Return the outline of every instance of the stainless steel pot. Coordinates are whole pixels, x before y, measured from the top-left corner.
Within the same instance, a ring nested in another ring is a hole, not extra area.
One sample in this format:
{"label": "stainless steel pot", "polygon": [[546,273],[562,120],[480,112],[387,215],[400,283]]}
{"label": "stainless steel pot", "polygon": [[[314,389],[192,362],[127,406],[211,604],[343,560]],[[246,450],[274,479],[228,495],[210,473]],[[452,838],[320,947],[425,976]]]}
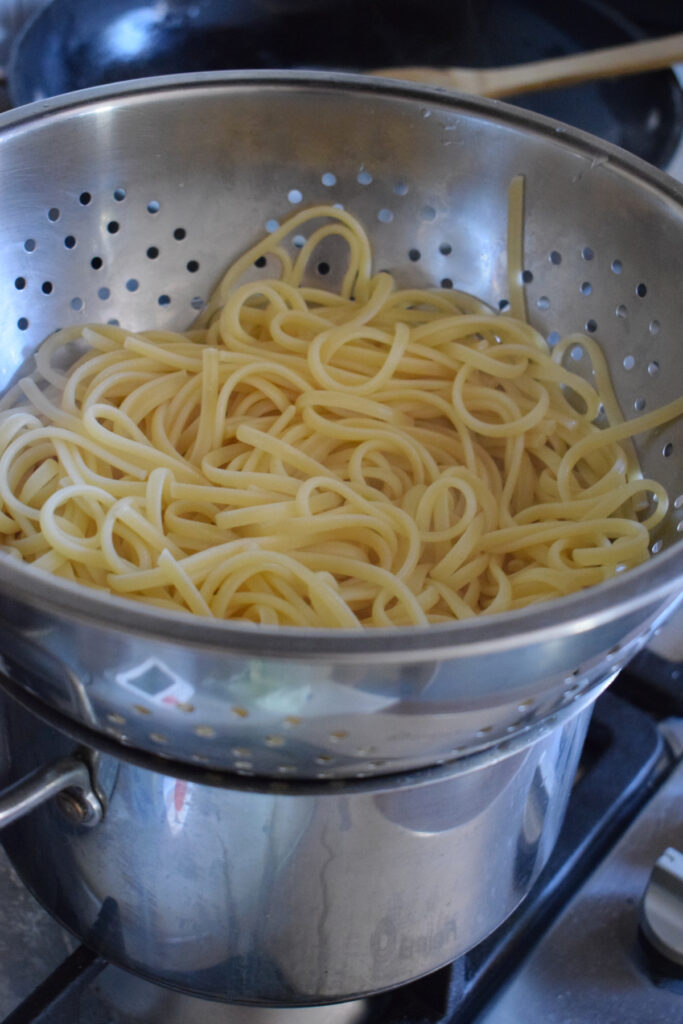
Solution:
{"label": "stainless steel pot", "polygon": [[[155,981],[215,999],[277,1005],[303,1005],[348,999],[401,984],[448,963],[492,931],[524,897],[547,859],[559,831],[591,708],[579,700],[553,722],[541,724],[526,738],[446,766],[364,781],[269,783],[198,773],[189,779],[178,778],[150,760],[146,767],[79,749],[80,765],[89,762],[95,791],[105,808],[102,820],[89,813],[82,797],[88,781],[68,776],[66,798],[40,806],[4,830],[3,841],[21,877],[50,912],[108,958]],[[47,759],[72,757],[74,742],[5,697],[5,746],[9,760],[0,782],[15,781]]]}

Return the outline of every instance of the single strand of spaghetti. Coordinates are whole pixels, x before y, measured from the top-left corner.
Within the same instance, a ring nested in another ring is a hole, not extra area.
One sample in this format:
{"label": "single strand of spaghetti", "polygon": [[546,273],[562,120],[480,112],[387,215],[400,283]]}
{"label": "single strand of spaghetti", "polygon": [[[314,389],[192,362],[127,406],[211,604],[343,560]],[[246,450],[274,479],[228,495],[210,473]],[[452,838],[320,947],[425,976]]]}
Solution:
{"label": "single strand of spaghetti", "polygon": [[35,436],[42,433],[42,429],[17,436],[0,458],[0,500],[6,511],[10,512],[24,532],[31,533],[36,529],[39,521],[39,511],[20,499],[16,492],[25,474],[38,464],[54,455],[54,446],[48,441]]}
{"label": "single strand of spaghetti", "polygon": [[[309,366],[318,383],[325,387],[347,390],[358,395],[369,395],[388,383],[401,361],[409,341],[409,329],[405,324],[397,323],[393,338],[387,339],[389,347],[388,353],[380,369],[372,376],[361,383],[353,385],[346,385],[336,380],[325,368],[320,360],[321,348],[314,343],[309,348],[308,356]],[[328,357],[333,353],[325,353]]]}
{"label": "single strand of spaghetti", "polygon": [[39,465],[35,469],[25,480],[18,496],[20,501],[27,505],[40,503],[41,492],[53,485],[61,472],[58,462],[52,458],[48,458]]}
{"label": "single strand of spaghetti", "polygon": [[[274,436],[282,436],[297,415],[297,411],[295,405],[288,405],[277,418],[268,431]],[[284,466],[278,471],[284,474]]]}
{"label": "single strand of spaghetti", "polygon": [[455,592],[461,592],[476,583],[476,599],[470,591],[469,600],[467,595],[461,595],[471,608],[477,604],[480,587],[479,582],[489,563],[489,554],[477,554],[471,551],[459,568],[443,579],[436,579],[431,571],[429,575],[430,582],[438,582]]}
{"label": "single strand of spaghetti", "polygon": [[316,229],[310,236],[299,252],[292,268],[286,275],[288,283],[299,286],[314,252],[324,239],[333,236],[341,237],[346,241],[349,250],[348,261],[348,266],[340,287],[340,294],[345,297],[349,297],[362,267],[365,272],[365,276],[369,276],[370,270],[369,250],[366,246],[364,240],[358,233],[355,226],[350,229],[345,225],[329,224]]}
{"label": "single strand of spaghetti", "polygon": [[[223,529],[233,530],[248,525],[277,522],[285,528],[288,520],[301,517],[301,509],[297,500],[291,501],[278,501],[249,507],[225,510],[217,512],[215,516],[216,525]],[[311,508],[308,518],[312,519],[315,515],[320,514],[333,503],[328,495],[318,495],[315,504],[315,511]]]}
{"label": "single strand of spaghetti", "polygon": [[[465,424],[478,434],[490,437],[504,437],[514,433],[523,433],[537,424],[545,415],[549,406],[548,392],[536,384],[537,398],[536,405],[527,413],[520,416],[513,402],[499,391],[472,386],[467,384],[470,368],[466,363],[458,372],[453,383],[452,396],[453,405]],[[471,407],[483,410],[489,409],[504,420],[499,423],[490,423],[477,417],[470,412]],[[504,419],[506,414],[513,418]]]}
{"label": "single strand of spaghetti", "polygon": [[[553,349],[551,357],[554,363],[561,364],[566,351],[578,345],[588,354],[593,371],[595,382],[595,389],[604,408],[608,422],[612,425],[624,422],[624,418],[613,388],[610,372],[604,355],[600,348],[594,340],[583,334],[571,334],[561,339]],[[637,461],[634,450],[630,455]],[[636,468],[629,462],[629,469]]]}
{"label": "single strand of spaghetti", "polygon": [[0,414],[0,452],[3,452],[16,437],[24,431],[35,429],[40,429],[43,425],[41,420],[35,414],[23,411],[12,410],[7,412]]}
{"label": "single strand of spaghetti", "polygon": [[29,560],[49,550],[49,544],[46,538],[38,531],[31,533],[22,530],[22,535],[17,537],[13,537],[10,542],[23,559]]}
{"label": "single strand of spaghetti", "polygon": [[[227,408],[234,391],[238,384],[253,378],[261,379],[270,377],[282,382],[292,390],[302,393],[311,389],[312,385],[300,374],[290,368],[269,360],[256,366],[248,365],[234,371],[222,385],[216,403],[215,414],[217,427],[214,433],[214,446],[220,443],[222,432],[219,428],[227,415]],[[281,399],[277,405],[281,412],[288,403]]]}
{"label": "single strand of spaghetti", "polygon": [[382,312],[384,316],[394,312],[401,318],[407,313],[413,313],[417,316],[437,318],[442,314],[463,313],[473,313],[483,315],[494,313],[492,308],[482,300],[468,293],[453,289],[396,289],[389,298]]}
{"label": "single strand of spaghetti", "polygon": [[[96,403],[83,409],[83,426],[92,440],[101,442],[101,446],[114,464],[114,458],[108,455],[111,450],[121,451],[135,460],[136,475],[146,476],[148,468],[160,464],[172,470],[177,478],[189,482],[202,482],[202,477],[198,470],[179,458],[157,451],[141,431],[119,409],[103,404]],[[100,423],[98,417],[118,425],[133,437],[127,437],[109,430]]]}
{"label": "single strand of spaghetti", "polygon": [[481,551],[481,543],[485,525],[485,518],[483,513],[478,513],[469,524],[463,534],[456,542],[446,556],[434,565],[430,571],[430,577],[448,584],[454,573],[477,552]]}
{"label": "single strand of spaghetti", "polygon": [[683,414],[683,397],[651,412],[622,423],[599,430],[575,443],[566,453],[562,459],[557,476],[561,496],[567,500],[571,499],[570,475],[579,460],[583,459],[593,451],[628,437],[648,431],[667,423],[672,422]]}
{"label": "single strand of spaghetti", "polygon": [[306,349],[306,354],[310,376],[318,387],[336,389],[346,387],[354,388],[365,385],[374,371],[381,371],[388,357],[395,331],[380,331],[373,327],[362,325],[357,328],[333,327],[322,331],[311,340]]}
{"label": "single strand of spaghetti", "polygon": [[350,506],[365,514],[381,516],[391,514],[392,506],[387,501],[382,510],[377,507],[377,499],[381,498],[374,489],[363,485],[359,487],[338,479],[316,475],[308,478],[302,482],[297,482],[296,503],[300,514],[308,515],[312,513],[313,503],[319,497],[318,492],[336,495]]}
{"label": "single strand of spaghetti", "polygon": [[165,536],[163,526],[159,530],[144,516],[140,512],[133,503],[135,499],[119,501],[113,508],[116,509],[116,518],[127,526],[153,551],[160,551],[167,548],[175,559],[182,558],[184,554],[181,548],[173,543]]}
{"label": "single strand of spaghetti", "polygon": [[456,341],[448,343],[448,356],[462,362],[466,362],[475,369],[483,372],[496,379],[508,379],[512,380],[534,371],[533,356],[536,364],[543,355],[539,350],[531,350],[523,346],[506,343],[501,343],[483,352]]}
{"label": "single strand of spaghetti", "polygon": [[154,447],[172,458],[179,458],[179,453],[177,448],[173,445],[166,432],[166,426],[168,418],[168,405],[160,405],[153,411],[148,428],[145,432]]}
{"label": "single strand of spaghetti", "polygon": [[650,494],[654,496],[653,509],[649,516],[641,520],[642,525],[650,532],[664,519],[669,507],[669,499],[666,489],[655,480],[641,478],[632,480],[596,501],[592,517],[601,518],[611,515],[618,509],[624,505],[634,496],[640,493],[647,498]]}
{"label": "single strand of spaghetti", "polygon": [[125,351],[119,349],[105,354],[88,353],[71,370],[62,395],[61,404],[63,409],[78,415],[82,404],[92,390],[103,383],[110,387],[112,374],[122,375],[119,380],[128,373],[136,374],[143,373],[155,374],[164,368],[157,362],[134,355],[130,357]]}
{"label": "single strand of spaghetti", "polygon": [[213,617],[213,613],[193,583],[183,570],[182,566],[175,560],[169,551],[165,548],[159,556],[157,566],[169,584],[173,586],[190,611],[197,615],[208,617]]}
{"label": "single strand of spaghetti", "polygon": [[288,602],[290,609],[295,608],[300,621],[310,626],[320,625],[316,620],[316,615],[313,609],[306,601],[301,593],[281,574],[271,574],[269,581],[270,586],[275,595],[279,595],[283,601]]}
{"label": "single strand of spaghetti", "polygon": [[176,447],[178,440],[188,421],[196,412],[201,391],[201,375],[197,373],[190,376],[165,407],[165,431],[172,445]]}
{"label": "single strand of spaghetti", "polygon": [[384,495],[392,500],[398,500],[405,488],[406,482],[399,468],[392,466],[389,461],[382,453],[382,445],[374,441],[367,441],[355,447],[347,464],[349,481],[354,484],[359,485],[369,486],[368,480],[379,481],[390,493]]}
{"label": "single strand of spaghetti", "polygon": [[[152,371],[144,371],[140,368],[132,368],[122,365],[118,367],[109,368],[106,372],[100,373],[80,395],[81,406],[98,402],[106,401],[112,404],[120,405],[143,385],[151,382],[163,385],[165,378],[165,372],[162,368]],[[144,413],[136,418],[145,418]]]}
{"label": "single strand of spaghetti", "polygon": [[434,480],[439,474],[438,465],[426,447],[417,441],[399,427],[389,424],[380,426],[377,420],[365,420],[360,417],[350,417],[337,421],[330,420],[318,413],[314,407],[302,408],[303,420],[311,430],[316,431],[323,435],[346,441],[362,441],[378,438],[384,439],[387,447],[391,445],[396,450],[404,455],[408,460],[416,480],[423,482],[425,475]]}
{"label": "single strand of spaghetti", "polygon": [[568,569],[564,572],[540,567],[530,567],[521,570],[509,578],[512,584],[513,600],[522,596],[533,596],[538,594],[538,588],[539,584],[549,589],[553,589],[562,594],[568,594],[603,581],[603,573],[598,569]]}
{"label": "single strand of spaghetti", "polygon": [[[595,382],[595,388],[605,412],[607,420],[610,425],[616,425],[624,422],[624,418],[613,388],[610,374],[604,355],[594,340],[582,335],[571,335],[558,342],[559,350],[556,354],[554,349],[552,359],[559,363],[567,350],[578,344],[586,351],[591,361]],[[641,477],[642,473],[632,437],[622,439],[627,462],[627,475],[629,479]]]}
{"label": "single strand of spaghetti", "polygon": [[[448,433],[439,438],[439,446],[444,445],[444,451],[454,453],[453,446],[458,440],[462,446],[462,455],[469,468],[475,468],[476,460],[469,430],[463,424],[448,397],[431,393],[427,393],[407,385],[398,385],[383,390],[375,395],[375,401],[390,408],[397,402],[415,402],[421,410],[433,409],[436,414],[441,414],[457,432],[457,439]],[[412,426],[407,429],[413,436],[425,439],[423,443],[427,444],[427,434]],[[406,408],[405,415],[411,415]],[[413,411],[413,420],[417,414]]]}
{"label": "single strand of spaghetti", "polygon": [[556,520],[573,519],[586,522],[596,518],[602,518],[610,516],[636,494],[641,492],[654,494],[656,499],[653,512],[641,523],[650,531],[662,520],[668,508],[668,496],[665,489],[655,481],[644,479],[624,483],[620,481],[601,496],[577,498],[566,502],[552,502],[530,505],[516,514],[514,520],[517,525],[546,520]]}
{"label": "single strand of spaghetti", "polygon": [[501,523],[512,524],[515,509],[512,508],[513,497],[519,484],[525,448],[525,436],[521,434],[506,440],[504,479],[504,485],[500,500],[499,518]]}
{"label": "single strand of spaghetti", "polygon": [[201,391],[199,421],[196,437],[187,457],[194,465],[199,466],[204,455],[208,453],[214,446],[214,434],[217,415],[218,385],[218,351],[214,348],[204,348],[202,354]]}
{"label": "single strand of spaghetti", "polygon": [[525,179],[521,174],[511,179],[508,190],[507,227],[508,289],[511,315],[523,321],[527,320],[526,298],[522,277],[524,266],[523,238],[524,222],[524,193]]}
{"label": "single strand of spaghetti", "polygon": [[314,554],[305,551],[298,554],[299,561],[313,570],[329,572],[336,576],[346,576],[374,583],[381,589],[387,590],[405,608],[413,622],[417,624],[427,624],[426,617],[415,597],[397,577],[376,566],[372,566],[362,562],[334,555]]}
{"label": "single strand of spaghetti", "polygon": [[80,424],[78,418],[54,405],[31,377],[26,377],[17,382],[19,386],[31,403],[32,408],[41,415],[58,426],[79,432]]}
{"label": "single strand of spaghetti", "polygon": [[[238,592],[231,595],[229,607],[221,618],[238,619],[242,617],[264,624],[315,627],[320,625],[314,612],[302,602],[298,604],[291,600],[260,590],[250,590],[246,592]],[[304,615],[303,608],[307,609],[308,615]],[[268,610],[273,615],[267,615]],[[251,610],[252,616],[248,614]]]}
{"label": "single strand of spaghetti", "polygon": [[80,325],[60,329],[48,336],[33,354],[35,359],[36,369],[42,378],[60,390],[64,387],[68,375],[55,367],[52,362],[55,353],[81,338],[82,332]]}
{"label": "single strand of spaghetti", "polygon": [[328,319],[339,309],[346,309],[350,301],[349,297],[321,288],[304,284],[299,286],[300,293],[311,313],[319,313]]}
{"label": "single strand of spaghetti", "polygon": [[328,627],[352,629],[356,630],[363,627],[353,611],[340,596],[335,587],[326,582],[331,574],[325,573],[315,573],[308,585],[309,595],[312,605],[318,615],[318,619]]}
{"label": "single strand of spaghetti", "polygon": [[[464,314],[430,321],[411,330],[413,341],[429,347],[443,347],[444,353],[448,354],[452,343],[461,342],[467,339],[475,340],[482,336],[521,346],[530,353],[537,349],[546,354],[549,350],[547,343],[541,334],[529,324],[515,318],[493,314],[488,315]],[[487,348],[494,346],[487,344]]]}
{"label": "single strand of spaghetti", "polygon": [[357,301],[346,308],[353,314],[341,324],[339,330],[353,330],[370,322],[381,309],[394,286],[393,278],[386,272],[380,272],[368,280],[368,291],[367,298],[357,294]]}
{"label": "single strand of spaghetti", "polygon": [[[478,511],[478,504],[474,491],[463,479],[452,476],[447,478],[442,478],[425,489],[417,504],[414,516],[422,543],[433,543],[454,539],[463,533]],[[453,523],[450,527],[444,526],[440,529],[435,529],[431,527],[436,501],[447,493],[447,489],[456,488],[465,500],[465,507],[457,522]]]}
{"label": "single strand of spaghetti", "polygon": [[621,536],[643,538],[648,536],[647,532],[641,524],[635,521],[613,518],[601,518],[587,523],[582,521],[558,523],[531,524],[523,526],[505,527],[483,536],[481,542],[482,548],[493,553],[501,554],[523,549],[529,545],[549,544],[560,537],[584,537],[589,530],[614,540]]}
{"label": "single strand of spaghetti", "polygon": [[398,545],[396,536],[382,521],[352,513],[339,514],[341,515],[325,514],[304,518],[286,520],[279,525],[279,529],[284,537],[298,539],[298,547],[303,547],[316,540],[318,544],[327,538],[334,539],[350,539],[362,547],[365,553],[365,559],[389,571],[395,571],[398,578],[406,574],[396,570],[395,564]]}
{"label": "single strand of spaghetti", "polygon": [[[155,376],[129,392],[119,406],[120,410],[134,422],[138,425],[152,412],[169,401],[187,379],[186,371],[179,371]],[[89,401],[100,401],[99,397],[89,396]]]}
{"label": "single strand of spaghetti", "polygon": [[[531,373],[534,379],[544,383],[548,390],[553,407],[561,414],[567,414],[573,419],[578,419],[590,422],[598,416],[600,404],[600,396],[594,389],[591,384],[578,375],[544,358],[536,359],[531,358]],[[570,401],[566,393],[567,389],[579,396],[585,404],[586,408],[584,412],[578,411],[574,403]]]}
{"label": "single strand of spaghetti", "polygon": [[460,620],[471,618],[475,616],[475,612],[473,610],[457,592],[439,581],[434,580],[431,585],[436,588],[441,600],[445,602],[453,618]]}
{"label": "single strand of spaghetti", "polygon": [[34,560],[32,564],[37,568],[57,575],[64,566],[69,564],[68,559],[61,553],[53,549],[49,550]]}
{"label": "single strand of spaghetti", "polygon": [[55,438],[53,442],[61,464],[71,483],[84,483],[103,488],[111,493],[114,498],[129,496],[139,497],[145,495],[146,485],[143,479],[133,480],[130,475],[121,475],[119,479],[113,475],[116,471],[111,463],[107,464],[102,459],[93,459],[103,471],[98,473],[97,468],[93,469],[85,460],[88,454],[87,448],[82,450],[74,444]]}
{"label": "single strand of spaghetti", "polygon": [[216,525],[215,520],[218,510],[217,504],[209,502],[201,502],[176,500],[170,502],[164,510],[164,522],[166,531],[173,531],[180,536],[201,536],[207,546],[225,543],[231,539],[230,531]]}
{"label": "single strand of spaghetti", "polygon": [[177,370],[193,373],[199,372],[201,368],[201,349],[192,353],[190,347],[186,351],[184,348],[165,345],[150,341],[139,335],[130,335],[125,339],[124,347],[126,351],[147,357],[162,366],[172,367]]}
{"label": "single strand of spaghetti", "polygon": [[82,329],[83,338],[91,348],[100,351],[105,351],[116,348],[120,349],[131,332],[127,329],[119,325],[100,323],[85,324]]}
{"label": "single strand of spaghetti", "polygon": [[296,406],[300,410],[305,410],[311,407],[320,407],[339,412],[352,412],[360,414],[370,421],[378,421],[382,424],[407,425],[408,421],[406,417],[385,405],[370,398],[365,395],[358,395],[348,391],[324,390],[308,390],[297,398]]}
{"label": "single strand of spaghetti", "polygon": [[266,433],[249,426],[243,425],[236,432],[237,438],[255,448],[266,452],[282,459],[285,463],[306,474],[329,476],[336,476],[326,466],[296,450],[278,438],[274,438]]}
{"label": "single strand of spaghetti", "polygon": [[397,625],[394,619],[391,618],[386,609],[387,604],[393,600],[393,596],[387,590],[380,590],[376,595],[372,603],[369,621],[364,621],[365,626],[371,625],[377,628],[387,627]]}
{"label": "single strand of spaghetti", "polygon": [[483,611],[482,614],[488,615],[503,612],[509,609],[512,598],[512,588],[510,579],[501,567],[497,560],[493,558],[489,562],[487,571],[496,583],[497,591],[494,597]]}
{"label": "single strand of spaghetti", "polygon": [[40,511],[40,526],[43,534],[53,548],[72,561],[83,562],[94,568],[106,568],[106,561],[96,546],[100,541],[97,535],[87,538],[75,538],[66,533],[59,525],[56,510],[75,495],[87,496],[102,503],[107,509],[113,501],[110,495],[102,489],[81,485],[72,485],[59,490],[47,500]]}
{"label": "single strand of spaghetti", "polygon": [[299,354],[305,357],[309,343],[321,332],[328,329],[330,325],[327,319],[308,310],[305,314],[300,311],[287,310],[274,314],[269,323],[269,330],[272,340],[287,353]]}
{"label": "single strand of spaghetti", "polygon": [[369,242],[363,230],[355,219],[341,210],[336,209],[330,205],[322,205],[300,211],[291,217],[276,230],[253,246],[232,264],[219,283],[197,323],[201,324],[210,318],[233,288],[244,272],[250,269],[257,259],[272,252],[275,245],[306,221],[322,217],[328,217],[346,224],[361,239],[363,256],[360,266],[368,277],[370,272],[371,256]]}
{"label": "single strand of spaghetti", "polygon": [[217,617],[224,617],[231,596],[253,573],[273,573],[284,575],[285,579],[293,579],[306,589],[311,600],[315,600],[318,610],[323,612],[323,617],[328,619],[326,625],[350,628],[358,628],[360,624],[354,614],[321,574],[311,571],[287,555],[269,551],[265,551],[255,556],[255,552],[243,552],[230,559],[229,574],[211,602]]}
{"label": "single strand of spaghetti", "polygon": [[[154,563],[148,548],[139,536],[126,524],[120,521],[120,515],[121,507],[130,500],[126,498],[120,500],[108,510],[100,531],[100,547],[105,560],[105,567],[109,572],[124,573],[133,570],[149,570]],[[118,551],[117,542],[119,547],[124,540],[125,547],[130,557],[125,557]]]}
{"label": "single strand of spaghetti", "polygon": [[145,514],[148,520],[158,532],[164,533],[163,517],[164,501],[169,499],[173,480],[172,472],[168,468],[157,467],[150,473],[146,483],[145,500]]}
{"label": "single strand of spaghetti", "polygon": [[611,566],[616,572],[616,566],[622,564],[634,566],[647,560],[649,556],[649,535],[639,538],[620,537],[615,539],[609,547],[599,546],[574,547],[572,554],[573,559],[578,566]]}
{"label": "single strand of spaghetti", "polygon": [[[253,346],[256,339],[243,322],[243,316],[254,318],[255,313],[247,304],[255,300],[264,301],[270,306],[269,318],[277,312],[289,311],[290,307],[277,288],[278,282],[273,280],[262,280],[245,284],[235,290],[225,301],[218,318],[220,336],[227,348],[253,352]],[[259,321],[263,322],[263,310],[256,314]]]}

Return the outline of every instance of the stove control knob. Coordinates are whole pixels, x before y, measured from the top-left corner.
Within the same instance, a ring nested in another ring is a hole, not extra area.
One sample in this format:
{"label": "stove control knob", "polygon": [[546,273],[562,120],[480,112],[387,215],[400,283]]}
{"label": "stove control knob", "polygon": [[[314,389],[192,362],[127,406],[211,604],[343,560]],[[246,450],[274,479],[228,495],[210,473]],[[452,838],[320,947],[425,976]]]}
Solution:
{"label": "stove control knob", "polygon": [[683,853],[670,847],[658,859],[653,869],[643,897],[641,909],[641,930],[651,946],[668,961],[679,967],[683,966]]}

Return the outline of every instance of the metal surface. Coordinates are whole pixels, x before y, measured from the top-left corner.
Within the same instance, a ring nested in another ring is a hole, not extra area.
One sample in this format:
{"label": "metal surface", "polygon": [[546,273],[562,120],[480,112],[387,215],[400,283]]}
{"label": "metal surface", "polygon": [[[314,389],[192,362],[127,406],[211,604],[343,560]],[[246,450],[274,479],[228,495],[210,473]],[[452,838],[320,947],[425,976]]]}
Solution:
{"label": "metal surface", "polygon": [[[87,92],[25,108],[0,118],[0,302],[3,344],[0,374],[5,383],[49,331],[62,323],[117,318],[131,327],[185,326],[227,262],[263,232],[270,218],[282,219],[302,202],[341,201],[368,226],[379,266],[391,268],[399,281],[425,285],[447,280],[496,304],[505,297],[505,229],[508,181],[517,173],[526,175],[525,259],[530,320],[545,333],[596,327],[624,410],[651,407],[680,396],[682,375],[677,338],[683,310],[678,270],[683,236],[682,188],[665,176],[599,141],[499,104],[345,76],[260,72],[167,79]],[[450,625],[351,634],[212,622],[135,604],[59,580],[0,556],[0,650],[6,672],[52,707],[125,745],[192,763],[247,774],[322,778],[393,772],[450,759],[516,735],[584,693],[596,690],[640,648],[681,595],[683,492],[680,457],[683,423],[678,422],[637,440],[643,469],[668,487],[673,502],[648,564],[583,593],[518,612]],[[333,252],[322,254],[332,269],[326,280],[332,286],[341,269]],[[589,372],[580,351],[574,368]]]}
{"label": "metal surface", "polygon": [[[591,702],[571,716],[565,711],[554,725],[541,724],[531,746],[512,741],[507,749],[412,774],[350,782],[253,784],[251,791],[229,787],[229,778],[207,775],[203,785],[120,762],[109,776],[107,815],[95,830],[76,829],[47,804],[3,831],[3,843],[23,881],[55,917],[115,963],[187,992],[229,1001],[281,1005],[305,1005],[348,999],[404,983],[449,962],[493,930],[525,896],[550,854],[561,825],[591,710]],[[68,740],[11,701],[5,710],[10,778],[25,774],[40,757],[58,755]]]}
{"label": "metal surface", "polygon": [[89,827],[97,825],[102,819],[103,809],[99,799],[92,786],[89,769],[83,761],[73,757],[64,757],[45,767],[39,768],[26,777],[14,783],[6,790],[0,793],[0,830],[55,797],[63,814],[73,823]]}
{"label": "metal surface", "polygon": [[513,981],[476,1022],[481,1024],[605,1024],[618,1021],[623,1024],[679,1024],[683,1011],[683,994],[680,981],[659,972],[647,958],[638,937],[638,908],[654,862],[670,844],[680,848],[683,843],[683,767],[682,763],[567,907],[540,943],[534,948]]}

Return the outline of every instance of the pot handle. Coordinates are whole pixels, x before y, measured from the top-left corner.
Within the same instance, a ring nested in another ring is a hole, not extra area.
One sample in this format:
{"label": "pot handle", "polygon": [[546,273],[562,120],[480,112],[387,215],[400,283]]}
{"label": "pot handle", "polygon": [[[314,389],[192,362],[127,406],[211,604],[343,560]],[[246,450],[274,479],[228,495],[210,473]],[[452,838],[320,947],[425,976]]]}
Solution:
{"label": "pot handle", "polygon": [[103,806],[94,789],[89,770],[85,762],[72,756],[59,759],[51,764],[35,770],[0,793],[0,830],[28,813],[43,803],[56,796],[62,813],[75,824],[92,827],[101,822],[104,812]]}

